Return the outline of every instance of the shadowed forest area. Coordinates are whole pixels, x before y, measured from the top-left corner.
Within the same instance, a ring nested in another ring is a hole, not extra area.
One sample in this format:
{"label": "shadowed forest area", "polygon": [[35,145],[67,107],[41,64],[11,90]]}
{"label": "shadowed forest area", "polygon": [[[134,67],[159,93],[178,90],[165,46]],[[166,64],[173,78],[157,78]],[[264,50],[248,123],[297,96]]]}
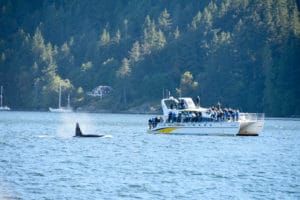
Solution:
{"label": "shadowed forest area", "polygon": [[[300,26],[299,5],[297,0],[193,0],[189,1],[145,0],[115,1],[99,0],[80,1],[76,0],[47,0],[34,2],[25,0],[0,0],[0,84],[4,86],[4,102],[13,109],[26,110],[45,110],[57,104],[59,83],[62,85],[63,104],[66,104],[67,95],[71,94],[71,103],[74,108],[91,107],[96,110],[107,109],[114,112],[125,111],[133,107],[147,104],[151,105],[160,104],[160,99],[169,92],[175,96],[201,97],[201,105],[206,106],[215,105],[219,100],[223,107],[232,107],[249,112],[265,112],[268,116],[287,117],[300,115]],[[101,85],[112,86],[113,91],[102,98],[89,96],[86,93]]]}

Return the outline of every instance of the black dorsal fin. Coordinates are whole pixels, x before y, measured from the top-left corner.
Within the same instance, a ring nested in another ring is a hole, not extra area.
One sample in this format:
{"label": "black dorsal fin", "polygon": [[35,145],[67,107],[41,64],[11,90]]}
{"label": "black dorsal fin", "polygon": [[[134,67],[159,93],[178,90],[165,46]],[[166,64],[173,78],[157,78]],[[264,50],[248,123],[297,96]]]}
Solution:
{"label": "black dorsal fin", "polygon": [[81,130],[79,126],[79,124],[77,121],[76,125],[75,136],[80,136],[78,137],[82,136],[82,134]]}

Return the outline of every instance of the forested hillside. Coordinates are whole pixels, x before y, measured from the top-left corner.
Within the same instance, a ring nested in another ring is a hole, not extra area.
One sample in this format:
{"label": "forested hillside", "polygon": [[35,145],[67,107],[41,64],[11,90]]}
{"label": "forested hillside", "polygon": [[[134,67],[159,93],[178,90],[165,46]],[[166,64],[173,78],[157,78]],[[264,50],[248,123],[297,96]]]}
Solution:
{"label": "forested hillside", "polygon": [[[189,1],[147,0],[114,1],[100,0],[81,1],[77,0],[46,0],[42,1],[0,0],[0,84],[4,86],[4,102],[14,109],[46,110],[50,106],[57,105],[58,88],[61,81],[63,88],[63,99],[70,93],[73,107],[83,107],[92,106],[97,109],[124,110],[147,103],[152,104],[159,104],[163,94],[169,91],[175,96],[200,96],[202,106],[208,106],[220,101],[223,107],[232,107],[249,112],[264,112],[269,116],[300,116],[300,32],[299,5],[296,0],[193,0]],[[109,85],[114,89],[111,94],[102,98],[88,96],[87,92],[100,85]]]}

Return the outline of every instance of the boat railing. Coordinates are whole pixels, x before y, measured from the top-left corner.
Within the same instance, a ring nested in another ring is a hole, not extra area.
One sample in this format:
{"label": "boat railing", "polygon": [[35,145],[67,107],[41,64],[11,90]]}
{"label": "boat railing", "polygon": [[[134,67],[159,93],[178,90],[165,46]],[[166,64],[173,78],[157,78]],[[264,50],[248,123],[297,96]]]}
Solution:
{"label": "boat railing", "polygon": [[239,113],[239,120],[242,121],[263,121],[265,118],[265,114],[263,113]]}

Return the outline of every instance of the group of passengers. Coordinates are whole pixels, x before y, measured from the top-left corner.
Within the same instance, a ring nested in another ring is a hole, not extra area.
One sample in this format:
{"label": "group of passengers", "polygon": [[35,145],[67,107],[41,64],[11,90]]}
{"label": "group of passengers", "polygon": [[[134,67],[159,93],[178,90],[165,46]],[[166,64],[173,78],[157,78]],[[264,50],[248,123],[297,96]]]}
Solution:
{"label": "group of passengers", "polygon": [[202,113],[200,112],[194,112],[184,111],[182,112],[169,112],[167,121],[168,123],[181,122],[200,122],[206,120],[202,117]]}
{"label": "group of passengers", "polygon": [[212,120],[217,121],[226,121],[224,120],[233,121],[238,121],[239,119],[239,110],[227,109],[228,108],[222,109],[219,107],[211,107],[208,111],[208,113],[211,117]]}
{"label": "group of passengers", "polygon": [[[221,105],[218,101],[217,105],[210,108],[204,113],[197,111],[185,111],[181,112],[175,111],[170,111],[169,113],[167,122],[171,123],[174,122],[191,122],[212,121],[238,121],[239,119],[239,110],[234,110],[230,108],[229,109],[225,108],[223,109],[222,110]],[[198,99],[197,97],[197,106],[199,106],[200,98]],[[183,105],[180,105],[180,102],[178,106],[182,108]]]}
{"label": "group of passengers", "polygon": [[150,129],[154,128],[158,125],[157,124],[164,121],[162,117],[158,117],[158,116],[154,118],[150,118],[148,121],[149,130]]}
{"label": "group of passengers", "polygon": [[213,121],[238,121],[239,119],[239,112],[238,110],[226,109],[222,109],[218,110],[214,107],[213,107],[204,113],[197,111],[193,111],[173,112],[169,112],[167,121],[168,123],[181,122],[194,122]]}
{"label": "group of passengers", "polygon": [[[170,107],[172,110],[168,113],[168,117],[166,120],[167,123],[172,123],[195,122],[216,121],[238,121],[239,119],[239,110],[228,109],[226,108],[222,109],[220,104],[218,101],[217,105],[210,108],[204,113],[203,113],[199,111],[180,111],[176,110],[176,108],[180,109],[184,109],[185,107],[184,103],[185,102],[181,101],[179,103],[174,105],[172,103]],[[154,128],[156,127],[158,123],[163,122],[165,121],[162,117],[155,117],[148,120],[149,129]],[[198,99],[197,97],[197,106],[199,106],[200,98]],[[175,110],[172,109],[174,109],[175,106]]]}

